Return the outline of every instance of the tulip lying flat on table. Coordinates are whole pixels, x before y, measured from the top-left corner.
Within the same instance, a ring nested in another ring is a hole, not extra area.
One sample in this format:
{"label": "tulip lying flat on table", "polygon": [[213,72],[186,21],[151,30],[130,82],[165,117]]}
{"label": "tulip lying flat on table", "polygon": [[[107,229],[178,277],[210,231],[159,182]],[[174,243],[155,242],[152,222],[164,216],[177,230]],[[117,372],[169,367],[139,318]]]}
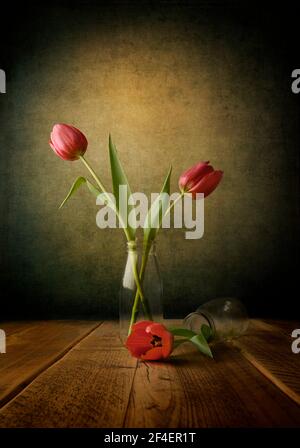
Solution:
{"label": "tulip lying flat on table", "polygon": [[174,335],[170,332],[161,324],[150,321],[142,321],[133,325],[133,328],[131,333],[126,340],[126,346],[133,356],[145,360],[157,360],[165,358],[168,358],[173,349]]}
{"label": "tulip lying flat on table", "polygon": [[[203,324],[199,335],[192,331],[182,328],[167,329],[164,325],[150,321],[141,321],[133,325],[131,333],[127,338],[125,345],[130,352],[132,356],[145,361],[155,361],[167,359],[175,348],[179,346],[181,343],[190,342],[194,344],[202,353],[212,358],[213,357],[208,342],[212,335],[211,328]],[[178,336],[181,338],[174,341],[174,336]]]}

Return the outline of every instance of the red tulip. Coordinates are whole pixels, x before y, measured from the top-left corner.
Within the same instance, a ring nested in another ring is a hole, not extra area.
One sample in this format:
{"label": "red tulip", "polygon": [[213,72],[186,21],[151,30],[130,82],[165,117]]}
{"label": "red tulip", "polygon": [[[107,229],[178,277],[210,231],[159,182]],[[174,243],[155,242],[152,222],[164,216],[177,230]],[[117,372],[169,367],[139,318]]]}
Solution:
{"label": "red tulip", "polygon": [[125,345],[134,357],[144,360],[157,360],[166,358],[172,353],[174,336],[161,324],[150,321],[142,321],[133,325],[131,334],[128,337]]}
{"label": "red tulip", "polygon": [[64,124],[57,124],[54,125],[49,143],[51,147],[58,156],[64,160],[71,161],[77,160],[81,156],[85,153],[88,143],[86,138],[82,132],[76,128],[70,125]]}
{"label": "red tulip", "polygon": [[196,197],[196,193],[203,193],[206,198],[217,186],[221,180],[223,176],[223,171],[218,170],[214,170],[212,166],[209,165],[209,162],[200,162],[186,171],[180,176],[179,183],[179,187],[181,191],[185,192],[192,193],[194,198]]}

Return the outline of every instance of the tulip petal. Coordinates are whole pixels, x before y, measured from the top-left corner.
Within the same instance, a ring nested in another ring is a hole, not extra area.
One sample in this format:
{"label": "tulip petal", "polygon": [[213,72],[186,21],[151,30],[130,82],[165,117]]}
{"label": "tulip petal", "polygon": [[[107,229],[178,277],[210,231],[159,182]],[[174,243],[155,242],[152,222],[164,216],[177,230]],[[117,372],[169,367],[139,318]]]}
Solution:
{"label": "tulip petal", "polygon": [[145,320],[146,321],[141,321],[134,324],[132,328],[134,329],[132,330],[136,330],[141,329],[146,330],[146,329],[149,325],[153,324],[153,321],[149,321]]}
{"label": "tulip petal", "polygon": [[141,359],[144,360],[153,361],[158,360],[163,358],[163,348],[161,347],[155,347],[147,351],[147,353],[141,356]]}
{"label": "tulip petal", "polygon": [[[63,131],[57,132],[53,131],[51,134],[51,139],[54,145],[57,149],[61,151],[65,151],[69,152],[74,144],[76,145],[75,141],[74,136],[70,135],[70,131],[66,128],[64,132]],[[78,145],[82,143],[77,143]]]}
{"label": "tulip petal", "polygon": [[150,325],[146,328],[146,332],[150,332],[151,334],[162,338],[165,332],[168,331],[165,326],[159,323],[151,323],[151,325]]}
{"label": "tulip petal", "polygon": [[194,166],[190,168],[181,175],[179,181],[179,185],[180,189],[182,189],[186,191],[190,191],[190,189],[194,187],[199,181],[201,179],[206,175],[214,171],[212,166],[208,165],[210,163],[208,162],[200,162]]}
{"label": "tulip petal", "polygon": [[87,148],[88,144],[86,137],[84,136],[82,132],[73,126],[65,124],[56,124],[53,128],[51,135],[50,145],[57,155],[64,160],[72,161],[77,160],[80,156],[84,154]]}
{"label": "tulip petal", "polygon": [[166,331],[163,336],[162,339],[163,358],[168,358],[171,353],[173,349],[174,338],[173,334],[168,331]]}
{"label": "tulip petal", "polygon": [[202,169],[209,165],[209,161],[205,161],[207,162],[199,162],[186,170],[183,174],[182,172],[182,176],[192,177],[197,171]]}
{"label": "tulip petal", "polygon": [[[157,360],[168,357],[172,351],[173,345],[173,334],[170,333],[164,325],[150,321],[142,321],[133,325],[131,334],[128,337],[125,345],[130,352],[132,356],[144,360]],[[155,336],[160,339],[156,340]]]}
{"label": "tulip petal", "polygon": [[53,133],[55,137],[60,138],[69,146],[71,147],[75,144],[80,146],[82,147],[87,146],[87,142],[86,138],[80,130],[71,125],[63,124],[56,124],[53,129]]}
{"label": "tulip petal", "polygon": [[158,323],[154,323],[146,329],[146,331],[150,331],[153,335],[160,337],[162,340],[162,354],[164,358],[168,357],[172,351],[173,347],[174,338],[173,334],[168,331],[164,325]]}
{"label": "tulip petal", "polygon": [[152,337],[151,335],[147,333],[143,330],[136,330],[131,333],[128,337],[125,344],[126,348],[131,352],[132,356],[139,358],[143,355],[147,353],[153,347],[151,343]]}
{"label": "tulip petal", "polygon": [[78,156],[76,155],[69,155],[71,154],[67,152],[55,147],[51,141],[50,145],[51,147],[54,151],[60,158],[64,160],[73,161],[78,159]]}
{"label": "tulip petal", "polygon": [[197,183],[193,188],[188,191],[193,194],[193,197],[195,197],[196,193],[203,193],[205,198],[206,197],[211,193],[212,193],[217,186],[220,182],[223,176],[223,171],[218,170],[208,174]]}

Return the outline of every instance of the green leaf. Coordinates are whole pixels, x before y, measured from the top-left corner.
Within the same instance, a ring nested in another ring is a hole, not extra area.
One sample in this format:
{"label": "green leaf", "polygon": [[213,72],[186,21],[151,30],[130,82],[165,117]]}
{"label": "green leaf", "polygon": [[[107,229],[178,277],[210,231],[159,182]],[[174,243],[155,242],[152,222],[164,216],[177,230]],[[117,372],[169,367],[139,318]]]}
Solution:
{"label": "green leaf", "polygon": [[61,204],[59,208],[59,209],[62,208],[67,201],[80,187],[83,183],[86,183],[90,191],[96,196],[98,196],[101,192],[92,184],[85,178],[81,176],[76,179],[72,185],[67,195]]}
{"label": "green leaf", "polygon": [[194,336],[197,335],[194,331],[182,328],[169,328],[168,330],[175,336],[179,336],[184,337],[190,339]]}
{"label": "green leaf", "polygon": [[[163,218],[162,214],[168,205],[169,197],[165,197],[164,193],[170,194],[170,180],[172,169],[172,165],[168,172],[163,185],[161,192],[152,204],[149,210],[145,219],[144,226],[144,243],[148,244],[149,243],[154,240],[158,231],[161,226]],[[151,227],[151,224],[155,223],[158,222],[158,227]]]}
{"label": "green leaf", "polygon": [[181,338],[183,339],[178,339],[174,340],[173,345],[173,350],[174,350],[183,343],[190,342],[190,340],[186,338]]}
{"label": "green leaf", "polygon": [[213,356],[207,341],[212,335],[212,329],[207,325],[203,324],[201,328],[201,332],[198,334],[191,330],[183,328],[169,328],[168,330],[175,336],[179,336],[187,339],[175,341],[175,347],[182,343],[187,341],[191,342],[204,354],[209,357],[213,358]]}
{"label": "green leaf", "polygon": [[93,185],[88,179],[86,179],[86,183],[88,188],[91,193],[93,193],[97,198],[99,194],[103,194],[100,190]]}
{"label": "green leaf", "polygon": [[201,332],[203,336],[204,336],[207,341],[208,341],[212,338],[213,334],[213,332],[210,326],[206,325],[207,324],[202,324],[201,328]]}
{"label": "green leaf", "polygon": [[[132,206],[128,206],[128,199],[131,194],[131,190],[126,175],[119,159],[117,151],[115,146],[112,141],[111,136],[109,136],[109,150],[111,170],[114,196],[115,194],[117,212],[121,223],[127,231],[128,238],[133,241],[135,238],[136,229],[128,225],[128,219],[129,213],[135,208]],[[119,185],[127,186],[127,191],[126,204],[121,204],[119,194]]]}
{"label": "green leaf", "polygon": [[202,333],[199,334],[194,336],[189,340],[194,344],[195,344],[198,349],[204,354],[210,357],[211,358],[213,358],[213,356],[207,341]]}

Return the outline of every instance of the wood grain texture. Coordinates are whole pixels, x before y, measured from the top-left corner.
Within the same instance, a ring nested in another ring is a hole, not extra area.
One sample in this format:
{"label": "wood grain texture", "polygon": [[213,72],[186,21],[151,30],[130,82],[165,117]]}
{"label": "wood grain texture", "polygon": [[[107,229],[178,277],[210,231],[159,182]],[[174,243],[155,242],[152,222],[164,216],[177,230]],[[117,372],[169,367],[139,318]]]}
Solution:
{"label": "wood grain texture", "polygon": [[4,323],[0,326],[6,333],[7,347],[6,354],[0,356],[0,406],[2,406],[33,380],[37,376],[44,370],[51,365],[65,353],[75,344],[99,325],[99,322],[89,321],[46,321],[44,322],[36,322]]}
{"label": "wood grain texture", "polygon": [[[82,330],[80,341],[66,342],[77,324],[55,322],[34,323],[18,331],[11,326],[10,346],[14,350],[8,363],[0,369],[0,391],[10,377],[18,384],[17,378],[22,376],[22,364],[28,372],[30,365],[36,376],[17,396],[8,401],[0,410],[0,427],[48,427],[52,428],[69,427],[152,427],[156,428],[229,427],[300,427],[300,406],[290,397],[289,390],[298,393],[299,384],[299,357],[290,353],[290,339],[285,328],[261,321],[253,321],[247,335],[230,343],[219,343],[214,346],[215,360],[207,359],[189,344],[181,346],[167,362],[142,363],[129,356],[118,337],[118,324],[107,321],[92,331],[85,322],[77,323]],[[26,344],[33,348],[23,356]],[[274,377],[289,388],[278,386]],[[40,374],[37,370],[39,365],[44,366]],[[56,331],[52,340],[49,336]],[[169,321],[170,326],[177,323]],[[0,357],[2,365],[5,358]]]}
{"label": "wood grain texture", "polygon": [[121,345],[117,332],[117,325],[105,323],[77,345],[70,352],[37,378],[22,393],[3,408],[0,412],[0,427],[122,427],[124,419],[136,366],[136,360],[130,357],[126,349]]}
{"label": "wood grain texture", "polygon": [[257,427],[300,426],[300,408],[288,398],[238,354],[224,344],[219,344],[215,346],[215,360],[206,359],[188,345],[180,347],[178,355],[165,363],[139,363],[136,375],[125,422],[125,426],[150,427]]}
{"label": "wood grain texture", "polygon": [[294,328],[300,328],[300,326],[293,327],[294,323],[265,322],[256,320],[253,320],[246,335],[232,342],[233,346],[238,348],[246,359],[267,378],[300,406],[300,356],[293,353],[291,349],[292,340],[291,333]]}
{"label": "wood grain texture", "polygon": [[291,321],[284,321],[276,320],[272,319],[272,320],[268,319],[267,321],[261,320],[255,320],[256,325],[269,325],[274,328],[275,326],[276,331],[280,333],[284,333],[285,335],[290,337],[294,329],[299,329],[300,327],[300,320],[296,321],[297,320]]}

